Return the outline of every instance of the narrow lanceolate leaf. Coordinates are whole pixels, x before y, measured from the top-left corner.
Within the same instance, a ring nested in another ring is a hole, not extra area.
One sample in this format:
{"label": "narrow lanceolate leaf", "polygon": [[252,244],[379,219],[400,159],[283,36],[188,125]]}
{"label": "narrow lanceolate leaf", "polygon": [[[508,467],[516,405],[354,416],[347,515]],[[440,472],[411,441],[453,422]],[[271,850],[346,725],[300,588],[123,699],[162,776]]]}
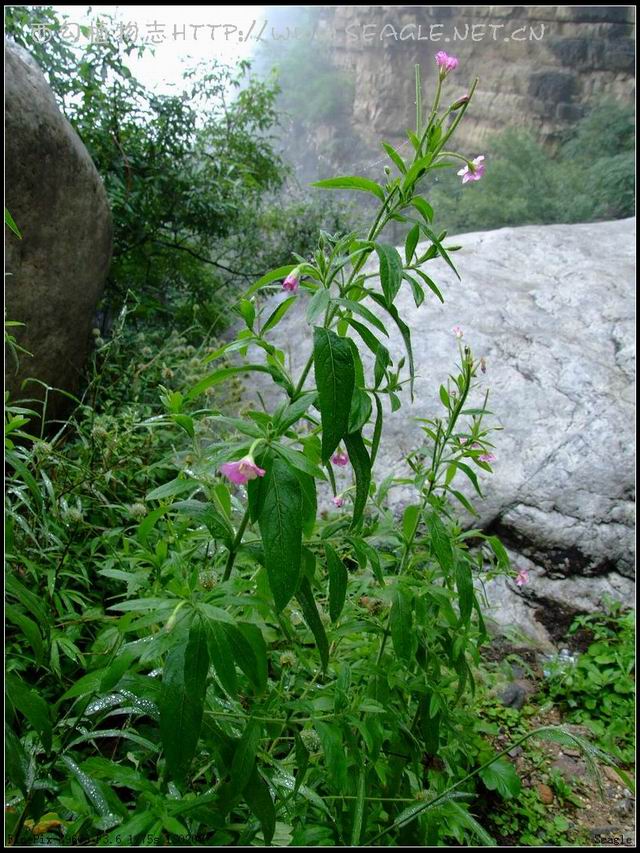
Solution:
{"label": "narrow lanceolate leaf", "polygon": [[113,810],[108,801],[105,788],[102,783],[88,775],[70,756],[64,755],[61,759],[68,769],[78,782],[97,813],[103,818],[107,819],[111,818],[113,819],[109,826],[103,826],[103,828],[111,828],[118,820],[117,816],[113,814]]}
{"label": "narrow lanceolate leaf", "polygon": [[296,473],[281,457],[273,456],[270,468],[265,476],[266,490],[258,522],[263,542],[265,565],[276,608],[281,611],[293,596],[298,586],[300,572],[302,537],[302,490]]}
{"label": "narrow lanceolate leaf", "polygon": [[408,543],[412,542],[416,531],[420,515],[421,509],[419,505],[411,505],[406,507],[403,516],[402,528],[404,540]]}
{"label": "narrow lanceolate leaf", "polygon": [[380,185],[370,179],[354,176],[346,176],[322,180],[312,183],[311,186],[327,189],[337,189],[356,190],[368,192],[374,195],[382,201],[384,201],[384,190]]}
{"label": "narrow lanceolate leaf", "polygon": [[280,303],[274,310],[263,326],[262,331],[263,336],[268,331],[276,326],[294,304],[297,299],[297,296],[292,296]]}
{"label": "narrow lanceolate leaf", "polygon": [[260,822],[265,845],[270,845],[273,838],[276,826],[276,813],[273,801],[267,784],[255,766],[243,792],[243,796],[248,806]]}
{"label": "narrow lanceolate leaf", "polygon": [[346,595],[348,576],[347,570],[343,562],[339,557],[331,545],[327,543],[325,546],[325,552],[329,582],[329,612],[332,622],[336,622],[340,615],[344,606]]}
{"label": "narrow lanceolate leaf", "polygon": [[382,146],[390,158],[397,167],[402,174],[405,174],[407,170],[404,162],[398,152],[389,144],[385,142],[381,142]]}
{"label": "narrow lanceolate leaf", "polygon": [[356,479],[356,493],[352,523],[352,528],[357,526],[362,518],[368,497],[371,480],[371,461],[360,432],[354,432],[345,436],[345,443],[349,457]]}
{"label": "narrow lanceolate leaf", "polygon": [[28,795],[28,790],[30,785],[29,774],[29,760],[23,747],[19,739],[10,727],[5,722],[5,773],[9,780],[22,792],[25,797]]}
{"label": "narrow lanceolate leaf", "polygon": [[434,513],[430,518],[428,524],[432,547],[436,557],[445,575],[449,576],[453,573],[454,564],[453,553],[450,539],[446,529],[438,517]]}
{"label": "narrow lanceolate leaf", "polygon": [[266,688],[268,672],[267,667],[267,653],[266,646],[262,633],[257,625],[241,622],[234,625],[225,623],[222,625],[237,665],[247,677],[258,694],[263,693]]}
{"label": "narrow lanceolate leaf", "polygon": [[424,224],[421,224],[422,229],[436,247],[440,255],[445,261],[459,279],[460,279],[460,276],[448,253],[433,231]]}
{"label": "narrow lanceolate leaf", "polygon": [[314,368],[322,426],[322,458],[326,463],[347,432],[349,415],[355,382],[355,369],[352,351],[348,340],[339,336],[327,329],[316,327],[314,331]]}
{"label": "narrow lanceolate leaf", "polygon": [[207,625],[207,635],[210,659],[219,680],[223,687],[232,697],[236,697],[237,687],[237,678],[234,663],[233,653],[225,631],[226,624],[209,621]]}
{"label": "narrow lanceolate leaf", "polygon": [[397,655],[404,660],[409,660],[411,656],[413,645],[411,597],[403,589],[395,589],[394,598],[390,613],[390,631],[394,649]]}
{"label": "narrow lanceolate leaf", "polygon": [[347,781],[347,759],[341,730],[336,724],[315,721],[315,727],[320,739],[325,758],[325,763],[330,783],[339,791],[344,791]]}
{"label": "narrow lanceolate leaf", "polygon": [[388,305],[392,305],[395,298],[400,288],[402,280],[403,266],[401,257],[395,248],[384,244],[376,243],[375,246],[379,259],[381,284],[385,299]]}
{"label": "narrow lanceolate leaf", "polygon": [[181,780],[185,778],[196,750],[202,722],[209,658],[206,631],[201,619],[195,618],[189,630],[188,640],[171,649],[165,663],[160,698],[160,732],[166,763],[167,776],[171,779]]}
{"label": "narrow lanceolate leaf", "polygon": [[459,559],[456,565],[456,583],[459,599],[460,622],[463,627],[468,626],[473,608],[473,600],[474,596],[473,589],[473,583],[470,565],[466,560]]}
{"label": "narrow lanceolate leaf", "polygon": [[236,747],[231,766],[231,777],[228,795],[234,797],[244,791],[254,771],[256,755],[260,737],[260,724],[254,719],[250,719]]}
{"label": "narrow lanceolate leaf", "polygon": [[4,211],[4,219],[5,223],[14,233],[18,238],[22,239],[22,235],[11,214],[5,206]]}
{"label": "narrow lanceolate leaf", "polygon": [[300,583],[296,596],[301,606],[304,618],[308,626],[314,635],[320,656],[323,672],[327,670],[329,658],[329,646],[324,627],[317,608],[310,583],[307,577],[303,577]]}
{"label": "narrow lanceolate leaf", "polygon": [[247,291],[244,295],[245,300],[248,298],[254,293],[263,287],[277,280],[284,279],[288,274],[294,270],[296,265],[288,265],[273,270],[267,273],[254,283]]}
{"label": "narrow lanceolate leaf", "polygon": [[396,324],[401,334],[406,349],[409,362],[410,378],[410,390],[412,402],[414,398],[414,391],[415,367],[412,349],[410,329],[401,319],[395,306],[387,304],[379,294],[371,293],[371,298],[388,312]]}
{"label": "narrow lanceolate leaf", "polygon": [[49,706],[41,696],[29,688],[20,677],[12,673],[7,673],[5,679],[5,685],[8,696],[13,706],[24,716],[31,726],[38,734],[47,752],[51,751],[52,735],[52,727]]}
{"label": "narrow lanceolate leaf", "polygon": [[407,264],[411,264],[412,259],[419,239],[420,231],[418,224],[414,224],[408,233],[405,242],[405,258]]}

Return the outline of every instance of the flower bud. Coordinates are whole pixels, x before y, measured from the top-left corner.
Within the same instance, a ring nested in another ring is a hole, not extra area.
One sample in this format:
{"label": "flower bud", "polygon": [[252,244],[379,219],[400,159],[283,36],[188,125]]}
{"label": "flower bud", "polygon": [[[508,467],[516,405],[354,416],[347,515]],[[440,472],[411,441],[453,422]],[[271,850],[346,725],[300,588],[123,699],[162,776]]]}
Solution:
{"label": "flower bud", "polygon": [[463,106],[469,101],[469,95],[464,95],[455,101],[450,108],[450,111],[455,111],[459,109]]}

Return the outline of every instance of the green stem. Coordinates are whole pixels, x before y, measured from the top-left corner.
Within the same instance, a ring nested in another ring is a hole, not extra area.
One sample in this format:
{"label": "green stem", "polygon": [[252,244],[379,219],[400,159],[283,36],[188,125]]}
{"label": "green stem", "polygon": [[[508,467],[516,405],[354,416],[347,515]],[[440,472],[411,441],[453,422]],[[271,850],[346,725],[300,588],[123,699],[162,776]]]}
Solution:
{"label": "green stem", "polygon": [[247,507],[229,552],[223,576],[223,581],[227,581],[230,577],[237,554],[246,528],[249,521],[250,513],[249,507]]}
{"label": "green stem", "polygon": [[440,801],[448,797],[452,791],[458,788],[483,770],[502,757],[530,738],[543,731],[546,731],[554,727],[545,726],[536,729],[509,745],[502,751],[480,766],[433,799],[417,809],[409,818],[401,822],[396,821],[376,835],[369,843],[373,844],[386,834],[394,829],[399,828],[408,824],[423,811],[434,806]]}

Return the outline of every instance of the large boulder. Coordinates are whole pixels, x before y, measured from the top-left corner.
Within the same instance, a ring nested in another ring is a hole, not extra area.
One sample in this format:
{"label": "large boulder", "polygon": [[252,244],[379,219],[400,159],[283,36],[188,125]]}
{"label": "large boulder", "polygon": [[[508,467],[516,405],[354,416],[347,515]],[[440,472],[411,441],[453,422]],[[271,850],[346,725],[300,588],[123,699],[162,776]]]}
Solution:
{"label": "large boulder", "polygon": [[[493,476],[482,475],[486,498],[475,502],[481,517],[472,523],[498,534],[510,550],[516,566],[529,570],[530,583],[519,590],[511,580],[499,579],[488,585],[489,614],[504,627],[511,623],[542,643],[558,639],[575,613],[600,607],[607,595],[632,603],[634,568],[634,445],[634,277],[635,219],[579,225],[529,226],[466,234],[446,242],[464,246],[453,256],[461,276],[460,283],[443,261],[431,261],[424,267],[445,293],[444,306],[430,296],[418,310],[405,283],[396,300],[399,312],[411,326],[417,377],[414,405],[407,398],[399,411],[386,417],[383,442],[376,463],[375,478],[409,473],[403,458],[420,445],[420,429],[414,418],[443,413],[437,389],[454,367],[458,351],[451,327],[459,324],[476,357],[484,356],[487,367],[475,399],[481,401],[484,388],[490,389],[489,408],[495,415],[493,425],[503,428],[492,435],[496,458]],[[276,330],[275,342],[291,355],[295,374],[310,352],[311,334],[302,314],[290,312]],[[414,499],[407,487],[390,492],[395,510]],[[392,356],[397,360],[404,354],[403,342],[389,324]]]}
{"label": "large boulder", "polygon": [[[58,108],[52,92],[37,64],[25,50],[5,41],[5,203],[23,235],[21,241],[6,228],[6,319],[27,324],[15,333],[19,344],[33,354],[21,357],[18,371],[12,358],[7,358],[5,380],[13,399],[42,397],[42,387],[33,382],[21,388],[24,379],[33,377],[49,385],[75,394],[90,346],[92,319],[108,273],[111,250],[111,215],[103,183],[83,143]],[[69,403],[62,394],[51,394],[47,406],[47,418],[61,417]]]}

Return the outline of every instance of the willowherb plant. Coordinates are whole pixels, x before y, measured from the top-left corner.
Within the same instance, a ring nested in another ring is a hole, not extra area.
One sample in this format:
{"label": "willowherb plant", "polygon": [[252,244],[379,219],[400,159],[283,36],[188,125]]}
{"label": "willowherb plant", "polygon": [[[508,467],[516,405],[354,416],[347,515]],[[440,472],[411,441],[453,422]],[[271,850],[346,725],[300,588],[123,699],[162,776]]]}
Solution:
{"label": "willowherb plant", "polygon": [[[55,787],[60,774],[72,780],[64,801],[74,817],[67,829],[72,836],[88,823],[114,845],[168,837],[224,844],[360,845],[390,836],[390,843],[437,844],[445,839],[491,841],[468,810],[477,777],[512,796],[520,783],[508,764],[491,772],[492,754],[477,768],[467,696],[474,690],[473,668],[486,633],[474,581],[484,571],[507,573],[509,562],[500,541],[477,530],[465,530],[453,513],[452,499],[473,514],[473,505],[454,484],[461,473],[481,496],[478,471],[492,471],[485,395],[479,407],[469,402],[481,366],[455,327],[460,364],[439,392],[444,415],[421,421],[424,446],[408,458],[416,497],[397,522],[385,506],[393,477],[375,485],[372,474],[384,429],[385,398],[392,412],[400,408],[405,385],[413,398],[414,368],[409,327],[394,304],[401,287],[408,284],[418,307],[430,293],[443,300],[439,288],[422,267],[438,257],[456,271],[442,234],[432,231],[433,211],[418,189],[430,171],[463,163],[462,182],[479,180],[485,168],[481,156],[470,161],[446,148],[473,98],[476,85],[446,108],[439,107],[445,82],[458,63],[442,52],[436,57],[440,71],[432,108],[424,112],[418,68],[416,72],[416,130],[408,132],[414,155],[406,162],[392,146],[382,143],[397,174],[384,185],[356,176],[318,181],[316,187],[366,191],[380,202],[367,234],[322,235],[317,253],[262,276],[238,304],[245,326],[231,342],[209,354],[208,363],[236,352],[246,360],[217,368],[184,393],[161,389],[167,420],[179,425],[192,443],[177,477],[146,495],[160,505],[150,511],[136,503],[136,532],[126,550],[134,571],[111,570],[109,577],[128,586],[93,641],[90,671],[64,691],[55,708],[66,709],[53,747],[50,727],[42,726],[40,788]],[[270,375],[285,397],[273,412],[250,410],[243,419],[194,408],[194,401],[217,385],[254,371]],[[268,334],[301,299],[313,334],[313,352],[297,376]],[[409,224],[403,256],[380,238],[391,219]],[[103,737],[116,739],[112,755],[80,760],[74,749]],[[327,521],[318,517],[316,483],[329,482],[338,514]],[[400,330],[408,356],[395,365],[386,345],[386,317]],[[138,721],[135,732],[99,728],[103,720],[119,711]],[[354,486],[339,492],[333,466],[353,470]],[[203,427],[233,431],[232,439],[203,443]],[[16,782],[28,804],[35,788],[31,768]],[[288,294],[273,310],[257,294],[276,289]],[[15,766],[32,760],[12,741]],[[373,369],[364,370],[361,346],[373,355]],[[380,265],[374,273],[364,266],[375,255]],[[122,799],[122,788],[135,792],[131,801]],[[422,236],[429,248],[417,250]]]}

